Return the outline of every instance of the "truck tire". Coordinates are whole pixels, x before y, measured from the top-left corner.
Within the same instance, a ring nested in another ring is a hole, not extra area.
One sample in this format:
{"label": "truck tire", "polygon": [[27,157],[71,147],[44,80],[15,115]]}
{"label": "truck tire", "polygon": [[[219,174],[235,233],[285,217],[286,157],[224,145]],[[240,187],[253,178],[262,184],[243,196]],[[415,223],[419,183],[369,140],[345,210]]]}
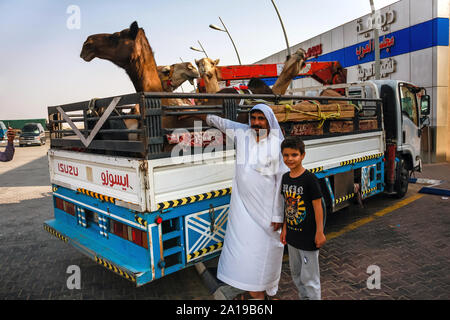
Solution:
{"label": "truck tire", "polygon": [[396,193],[395,197],[400,198],[404,197],[408,190],[408,182],[409,178],[408,171],[406,168],[404,159],[400,159],[400,160],[397,165],[396,172],[396,178],[394,186],[394,190]]}

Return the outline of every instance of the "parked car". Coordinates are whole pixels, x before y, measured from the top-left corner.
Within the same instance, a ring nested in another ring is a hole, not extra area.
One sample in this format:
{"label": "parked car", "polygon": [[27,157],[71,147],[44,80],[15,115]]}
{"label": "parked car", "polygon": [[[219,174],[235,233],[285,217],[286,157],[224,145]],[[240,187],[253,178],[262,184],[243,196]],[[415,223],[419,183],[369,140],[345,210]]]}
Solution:
{"label": "parked car", "polygon": [[1,120],[0,123],[0,141],[6,140],[7,138],[7,128],[3,122]]}
{"label": "parked car", "polygon": [[38,123],[27,123],[22,129],[22,131],[19,137],[19,145],[22,147],[26,145],[32,145],[36,144],[40,145],[44,145],[46,141],[45,132],[43,127],[42,124]]}

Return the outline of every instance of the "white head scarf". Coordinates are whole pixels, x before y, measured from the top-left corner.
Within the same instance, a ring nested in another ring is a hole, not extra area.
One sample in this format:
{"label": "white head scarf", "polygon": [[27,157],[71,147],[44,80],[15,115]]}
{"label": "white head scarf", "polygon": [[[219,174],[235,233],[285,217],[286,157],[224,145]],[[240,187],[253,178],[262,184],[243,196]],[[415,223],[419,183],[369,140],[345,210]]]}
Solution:
{"label": "white head scarf", "polygon": [[[264,104],[257,104],[251,109],[250,113],[253,111],[258,110],[264,113],[265,117],[268,121],[271,133],[273,132],[274,134],[278,135],[279,139],[282,140],[284,139],[284,136],[277,120],[275,115],[273,111],[268,105]],[[249,126],[250,124],[250,117],[249,119]]]}
{"label": "white head scarf", "polygon": [[267,104],[257,104],[250,110],[252,111],[257,110],[262,112],[269,123],[270,131],[266,145],[260,149],[258,154],[263,157],[257,159],[257,163],[251,165],[252,168],[264,175],[274,175],[278,173],[282,170],[282,173],[286,172],[286,168],[283,162],[280,147],[281,142],[284,138],[282,131],[273,111]]}

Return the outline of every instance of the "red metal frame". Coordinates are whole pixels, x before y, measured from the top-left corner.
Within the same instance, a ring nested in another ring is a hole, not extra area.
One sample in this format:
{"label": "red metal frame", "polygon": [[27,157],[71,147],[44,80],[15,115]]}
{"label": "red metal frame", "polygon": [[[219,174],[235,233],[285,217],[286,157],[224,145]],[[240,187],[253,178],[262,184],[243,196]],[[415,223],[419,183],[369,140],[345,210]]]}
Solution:
{"label": "red metal frame", "polygon": [[[285,64],[255,64],[251,65],[217,66],[218,81],[226,81],[226,85],[229,86],[231,81],[244,80],[255,78],[275,78],[279,76],[284,65]],[[310,76],[322,84],[331,84],[346,83],[346,71],[337,61],[325,62],[312,62],[305,62],[305,66],[297,76]],[[200,79],[199,84],[200,89],[204,87],[204,83],[203,79]]]}

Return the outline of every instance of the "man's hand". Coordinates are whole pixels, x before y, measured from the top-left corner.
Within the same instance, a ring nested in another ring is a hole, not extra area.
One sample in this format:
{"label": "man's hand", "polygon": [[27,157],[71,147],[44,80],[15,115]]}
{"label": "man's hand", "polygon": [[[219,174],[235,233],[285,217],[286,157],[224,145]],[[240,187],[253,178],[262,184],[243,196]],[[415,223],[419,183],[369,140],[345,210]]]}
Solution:
{"label": "man's hand", "polygon": [[13,130],[10,126],[7,131],[7,136],[8,142],[13,143],[14,143],[15,133],[14,128]]}
{"label": "man's hand", "polygon": [[280,237],[280,242],[284,245],[286,245],[286,223],[284,223],[283,226],[282,231]]}
{"label": "man's hand", "polygon": [[274,231],[278,231],[283,225],[283,223],[280,223],[272,222],[271,225],[272,226]]}
{"label": "man's hand", "polygon": [[326,238],[323,232],[316,232],[315,239],[315,243],[317,248],[318,248],[322,247],[325,243],[326,242]]}

